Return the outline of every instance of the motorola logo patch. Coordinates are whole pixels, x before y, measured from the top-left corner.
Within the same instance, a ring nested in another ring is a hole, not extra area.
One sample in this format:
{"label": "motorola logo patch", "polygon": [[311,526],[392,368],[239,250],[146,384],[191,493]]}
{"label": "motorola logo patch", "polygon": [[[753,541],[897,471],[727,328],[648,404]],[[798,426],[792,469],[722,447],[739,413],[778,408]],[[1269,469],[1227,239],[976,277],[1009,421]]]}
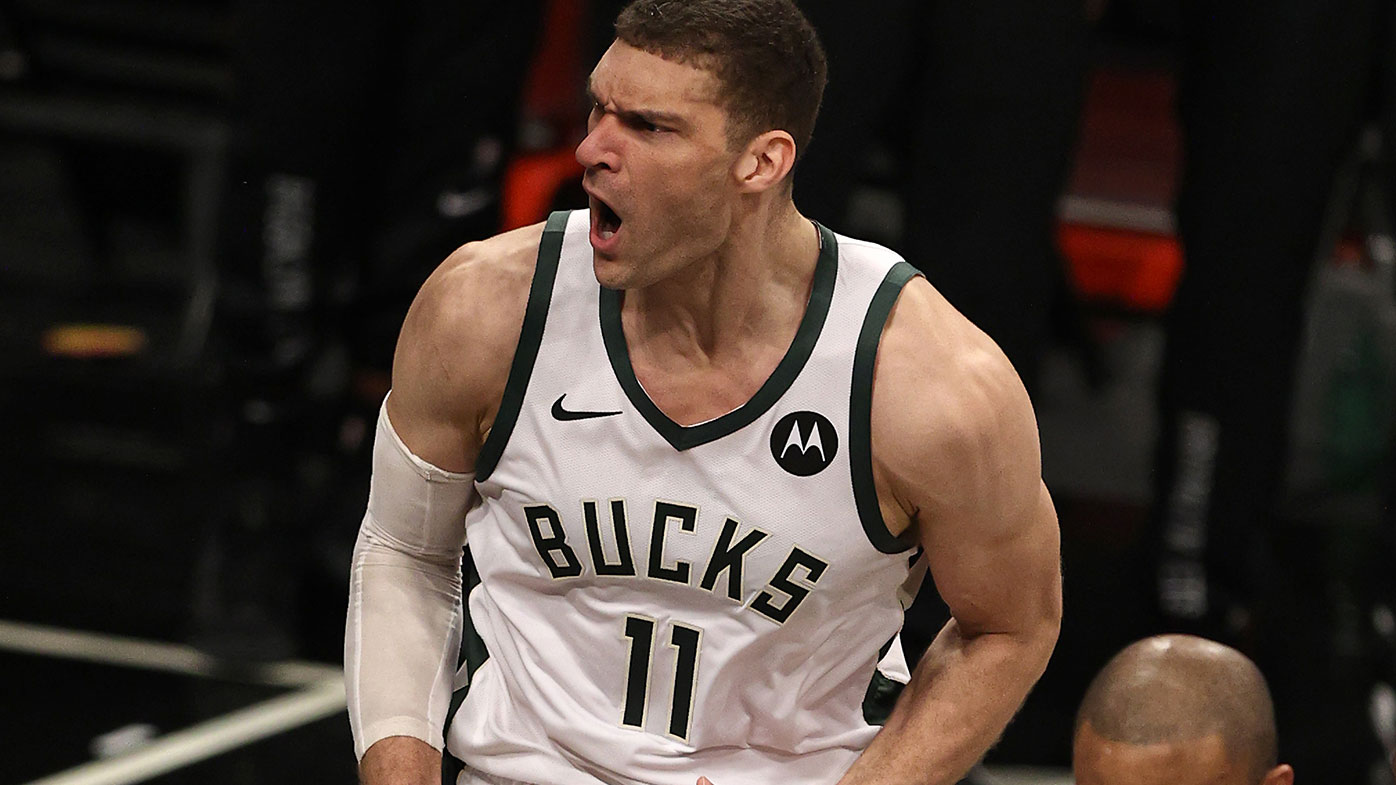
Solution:
{"label": "motorola logo patch", "polygon": [[770,445],[773,456],[782,469],[796,476],[812,476],[829,466],[837,453],[838,437],[832,423],[823,415],[809,411],[798,411],[786,415],[777,422],[770,437]]}

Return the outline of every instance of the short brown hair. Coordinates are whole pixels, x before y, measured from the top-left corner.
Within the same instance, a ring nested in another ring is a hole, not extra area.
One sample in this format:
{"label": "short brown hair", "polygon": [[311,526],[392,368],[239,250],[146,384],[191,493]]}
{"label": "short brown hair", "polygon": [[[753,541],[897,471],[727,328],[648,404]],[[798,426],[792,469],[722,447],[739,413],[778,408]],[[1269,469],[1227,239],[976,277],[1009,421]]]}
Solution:
{"label": "short brown hair", "polygon": [[619,15],[615,24],[617,39],[630,46],[672,60],[708,70],[717,78],[723,92],[717,99],[729,115],[728,138],[735,145],[770,130],[785,130],[795,139],[797,161],[810,141],[828,75],[825,53],[813,27],[791,0],[634,0]]}

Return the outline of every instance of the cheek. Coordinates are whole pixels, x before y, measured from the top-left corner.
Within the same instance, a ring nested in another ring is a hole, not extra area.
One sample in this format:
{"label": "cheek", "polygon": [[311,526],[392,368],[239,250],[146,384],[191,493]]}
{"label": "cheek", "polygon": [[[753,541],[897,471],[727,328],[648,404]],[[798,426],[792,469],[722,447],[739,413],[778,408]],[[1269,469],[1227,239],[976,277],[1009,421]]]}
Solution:
{"label": "cheek", "polygon": [[696,169],[686,182],[690,184],[686,189],[686,200],[691,207],[695,220],[701,223],[708,223],[715,220],[725,221],[735,196],[731,188],[726,169],[720,169],[711,166]]}
{"label": "cheek", "polygon": [[717,223],[724,223],[728,212],[721,179],[712,177],[708,172],[701,170],[680,172],[671,170],[666,176],[656,181],[642,200],[641,209],[660,224],[657,231],[664,232],[706,233],[705,228]]}
{"label": "cheek", "polygon": [[723,241],[731,221],[730,193],[725,162],[710,154],[697,155],[688,154],[666,157],[657,155],[646,162],[646,167],[634,167],[632,185],[636,196],[635,213],[637,229],[643,226],[642,237],[633,248],[642,255],[654,259],[661,257],[688,258],[708,253]]}
{"label": "cheek", "polygon": [[728,178],[729,162],[719,157],[709,150],[696,150],[692,146],[670,153],[657,153],[646,168],[647,178],[656,192],[668,194],[676,199],[685,199],[704,203],[712,201],[725,190]]}

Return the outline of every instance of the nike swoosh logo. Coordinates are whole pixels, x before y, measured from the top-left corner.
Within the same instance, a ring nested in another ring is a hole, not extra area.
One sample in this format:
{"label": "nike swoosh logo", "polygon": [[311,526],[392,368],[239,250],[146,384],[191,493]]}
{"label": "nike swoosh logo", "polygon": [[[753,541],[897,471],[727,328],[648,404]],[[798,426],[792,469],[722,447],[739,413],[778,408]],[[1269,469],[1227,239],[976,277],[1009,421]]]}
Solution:
{"label": "nike swoosh logo", "polygon": [[551,408],[551,414],[558,421],[570,421],[612,416],[621,414],[621,411],[578,411],[568,410],[563,407],[563,401],[566,394],[562,394],[553,404]]}

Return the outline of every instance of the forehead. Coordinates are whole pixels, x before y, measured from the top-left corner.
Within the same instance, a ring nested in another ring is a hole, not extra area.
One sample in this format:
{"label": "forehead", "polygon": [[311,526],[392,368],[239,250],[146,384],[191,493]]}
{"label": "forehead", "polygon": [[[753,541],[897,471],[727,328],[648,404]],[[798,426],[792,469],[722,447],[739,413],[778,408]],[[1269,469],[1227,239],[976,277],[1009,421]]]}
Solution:
{"label": "forehead", "polygon": [[1076,737],[1073,752],[1073,769],[1076,785],[1254,785],[1247,782],[1245,768],[1231,761],[1221,736],[1215,734],[1184,742],[1168,742],[1152,744],[1133,744],[1108,740],[1094,733],[1088,723]]}
{"label": "forehead", "polygon": [[718,79],[708,70],[689,64],[667,59],[618,41],[611,45],[592,72],[588,86],[593,96],[604,102],[616,102],[625,110],[651,109],[669,111],[700,110],[706,108],[717,108]]}

